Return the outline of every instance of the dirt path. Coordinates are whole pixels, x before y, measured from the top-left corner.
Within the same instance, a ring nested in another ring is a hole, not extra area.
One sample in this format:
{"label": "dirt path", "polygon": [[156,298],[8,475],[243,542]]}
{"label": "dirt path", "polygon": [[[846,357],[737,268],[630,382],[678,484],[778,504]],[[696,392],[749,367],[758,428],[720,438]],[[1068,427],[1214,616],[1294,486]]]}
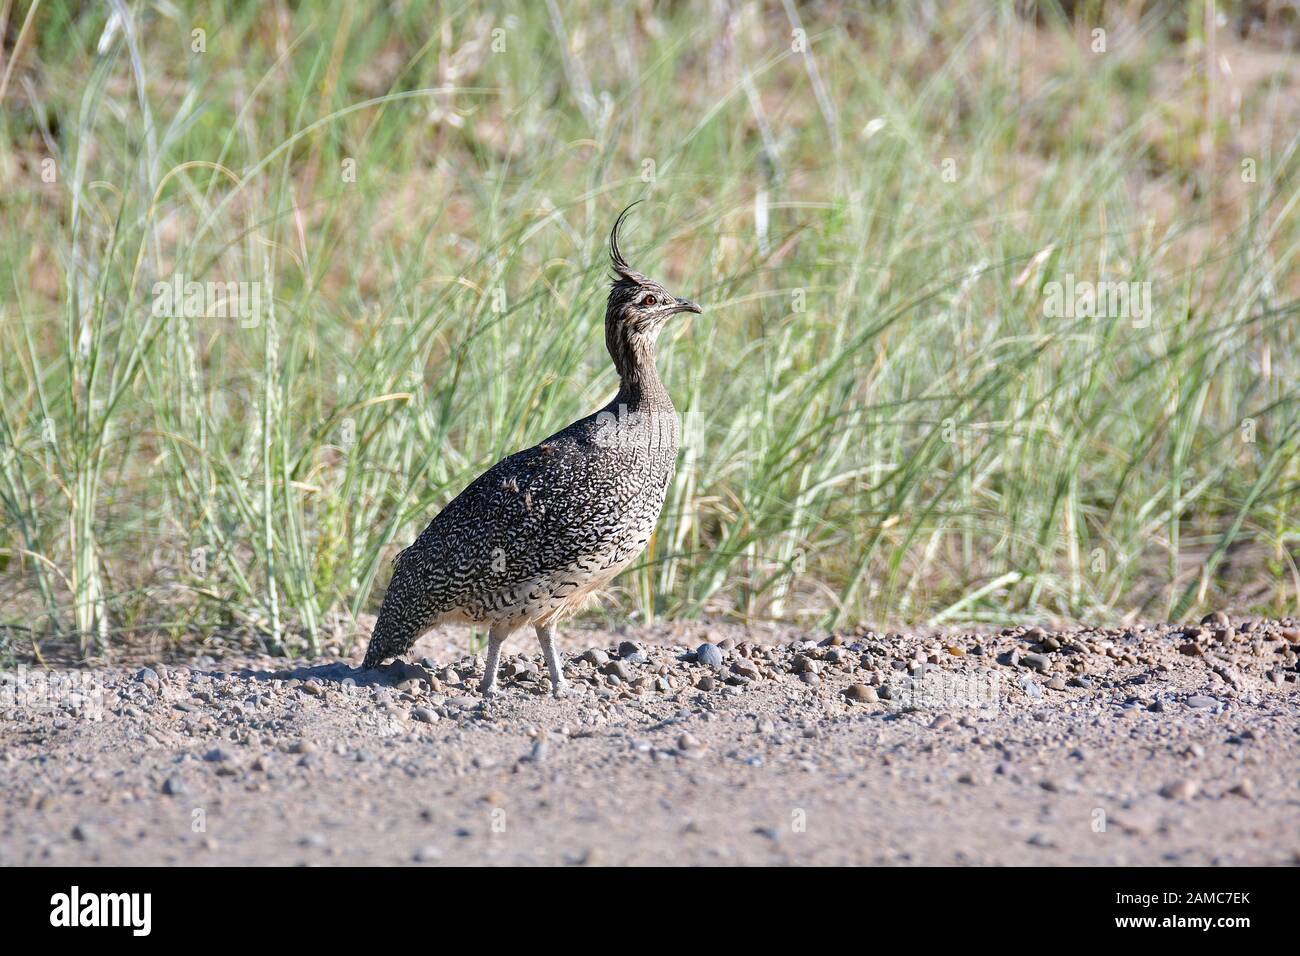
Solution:
{"label": "dirt path", "polygon": [[[780,863],[1294,864],[1300,861],[1300,695],[1296,622],[1238,622],[1195,629],[878,635],[862,631],[815,643],[805,634],[697,628],[622,634],[578,631],[567,636],[568,700],[549,697],[535,645],[516,637],[502,696],[484,703],[473,690],[478,663],[451,653],[461,635],[444,635],[417,648],[430,659],[369,674],[336,659],[294,665],[269,657],[83,671],[9,673],[0,687],[0,862],[37,864]],[[708,638],[719,644],[720,668],[683,660]]]}

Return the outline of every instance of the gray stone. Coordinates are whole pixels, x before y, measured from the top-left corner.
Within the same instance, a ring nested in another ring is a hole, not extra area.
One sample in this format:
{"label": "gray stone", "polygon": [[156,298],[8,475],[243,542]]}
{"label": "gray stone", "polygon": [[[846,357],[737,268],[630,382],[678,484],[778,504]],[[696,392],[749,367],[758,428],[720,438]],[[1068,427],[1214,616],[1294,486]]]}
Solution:
{"label": "gray stone", "polygon": [[1051,661],[1046,655],[1037,653],[1029,653],[1022,656],[1020,660],[1024,666],[1040,672],[1046,672],[1050,670],[1051,666]]}
{"label": "gray stone", "polygon": [[632,678],[632,673],[626,664],[622,660],[610,661],[602,670],[606,674],[615,677],[620,681],[625,682],[630,682]]}
{"label": "gray stone", "polygon": [[715,670],[719,670],[723,667],[724,658],[722,653],[716,645],[709,643],[705,643],[700,645],[696,652],[696,661]]}

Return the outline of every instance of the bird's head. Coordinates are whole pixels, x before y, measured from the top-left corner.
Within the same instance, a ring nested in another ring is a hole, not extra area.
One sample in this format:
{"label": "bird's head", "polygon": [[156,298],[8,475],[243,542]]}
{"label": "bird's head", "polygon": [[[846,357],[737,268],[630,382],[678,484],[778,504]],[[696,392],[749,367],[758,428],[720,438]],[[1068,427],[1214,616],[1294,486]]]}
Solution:
{"label": "bird's head", "polygon": [[646,361],[653,363],[654,347],[661,330],[671,317],[683,312],[702,313],[701,307],[692,301],[674,295],[660,283],[630,268],[619,247],[620,229],[630,209],[630,204],[619,216],[610,234],[610,258],[614,275],[608,299],[605,324],[607,347],[621,376],[626,378],[632,367]]}

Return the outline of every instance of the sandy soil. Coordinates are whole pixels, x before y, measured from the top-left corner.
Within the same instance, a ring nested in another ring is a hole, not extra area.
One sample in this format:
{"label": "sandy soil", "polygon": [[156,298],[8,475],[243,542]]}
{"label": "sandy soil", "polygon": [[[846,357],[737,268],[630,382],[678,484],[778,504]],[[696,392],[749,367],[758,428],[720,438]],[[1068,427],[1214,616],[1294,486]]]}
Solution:
{"label": "sandy soil", "polygon": [[[1295,622],[1219,620],[1189,628],[1156,626],[1119,630],[811,634],[702,625],[618,633],[573,630],[564,638],[571,696],[552,699],[535,643],[519,635],[508,646],[503,694],[486,702],[474,690],[482,662],[457,656],[463,633],[425,638],[410,663],[362,673],[353,661],[250,658],[83,670],[19,670],[0,677],[0,863],[92,864],[1295,864],[1300,861],[1300,626]],[[691,660],[706,640],[718,648],[713,664]]]}

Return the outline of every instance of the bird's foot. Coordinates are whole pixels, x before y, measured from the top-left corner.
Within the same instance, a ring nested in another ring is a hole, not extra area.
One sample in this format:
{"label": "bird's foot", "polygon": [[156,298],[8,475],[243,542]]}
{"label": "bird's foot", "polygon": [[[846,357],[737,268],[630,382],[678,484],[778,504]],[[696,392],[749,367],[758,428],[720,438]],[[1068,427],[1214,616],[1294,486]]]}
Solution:
{"label": "bird's foot", "polygon": [[566,698],[569,694],[569,688],[567,683],[562,682],[556,685],[552,691],[552,696],[556,699],[561,699]]}
{"label": "bird's foot", "polygon": [[480,684],[479,689],[481,696],[489,699],[498,697],[500,693],[499,689],[494,682],[489,682],[485,681]]}

